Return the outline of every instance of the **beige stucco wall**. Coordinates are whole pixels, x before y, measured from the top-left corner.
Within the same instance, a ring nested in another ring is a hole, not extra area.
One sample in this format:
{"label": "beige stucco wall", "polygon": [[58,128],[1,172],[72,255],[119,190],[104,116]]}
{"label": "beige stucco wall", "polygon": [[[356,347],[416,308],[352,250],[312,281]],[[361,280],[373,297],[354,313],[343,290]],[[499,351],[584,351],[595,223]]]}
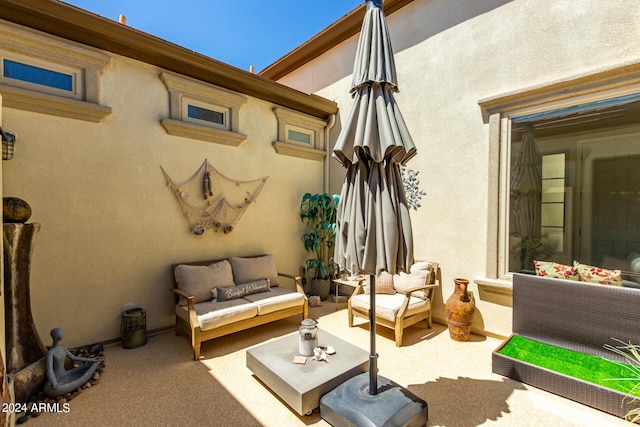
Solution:
{"label": "beige stucco wall", "polygon": [[[2,111],[4,123],[18,134],[14,160],[3,163],[3,194],[20,197],[29,202],[33,210],[30,222],[39,222],[42,227],[34,246],[31,280],[31,303],[34,320],[44,343],[50,343],[49,329],[58,326],[65,328],[65,345],[70,346],[106,341],[120,336],[121,307],[130,301],[146,309],[148,330],[174,324],[170,264],[177,262],[269,253],[275,254],[279,271],[294,274],[307,257],[300,239],[303,229],[298,212],[301,196],[306,192],[322,192],[323,162],[277,154],[271,145],[277,138],[277,122],[270,103],[250,97],[239,113],[239,132],[247,135],[247,140],[235,147],[168,135],[158,121],[169,116],[169,94],[159,75],[164,70],[112,54],[112,64],[105,69],[101,82],[101,104],[112,108],[112,115],[101,124],[4,107]],[[176,182],[187,181],[206,158],[223,174],[241,181],[269,177],[256,202],[250,206],[231,233],[226,235],[209,230],[202,236],[192,235],[188,222],[160,171],[161,164]]]}
{"label": "beige stucco wall", "polygon": [[[478,100],[573,78],[640,58],[640,11],[636,0],[550,2],[546,0],[490,0],[484,1],[416,0],[388,17],[395,55],[400,91],[396,98],[418,148],[418,154],[407,166],[420,172],[421,186],[427,193],[420,208],[412,213],[416,258],[441,262],[443,277],[442,294],[436,296],[434,316],[444,320],[444,302],[453,291],[453,277],[494,278],[497,272],[496,250],[499,196],[497,182],[489,177],[498,169],[498,147],[489,145],[489,124],[484,122]],[[330,142],[335,140],[352,104],[348,91],[357,40],[355,36],[280,80],[285,84],[335,100],[341,110]],[[510,296],[482,292],[474,284],[471,288],[478,306],[473,328],[492,334],[507,335],[511,332]],[[335,161],[331,165],[331,190],[338,193],[344,174]]]}

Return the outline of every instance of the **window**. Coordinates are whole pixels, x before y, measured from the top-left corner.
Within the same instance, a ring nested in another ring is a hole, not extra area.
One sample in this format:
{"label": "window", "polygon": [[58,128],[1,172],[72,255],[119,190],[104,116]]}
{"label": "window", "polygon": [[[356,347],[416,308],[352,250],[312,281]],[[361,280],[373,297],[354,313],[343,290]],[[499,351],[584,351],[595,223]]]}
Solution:
{"label": "window", "polygon": [[565,214],[565,205],[566,201],[565,194],[565,153],[558,154],[550,154],[542,156],[541,196],[541,234],[549,237],[554,251],[559,252],[564,251]]}
{"label": "window", "polygon": [[61,90],[72,94],[75,86],[74,83],[76,73],[65,73],[51,70],[19,62],[4,58],[2,62],[2,74],[4,78],[8,78]]}
{"label": "window", "polygon": [[165,73],[161,73],[160,77],[169,91],[170,105],[170,118],[162,118],[160,122],[168,134],[227,145],[238,146],[246,139],[246,135],[239,133],[239,114],[241,107],[248,101],[244,96],[197,80]]}
{"label": "window", "polygon": [[[533,270],[533,260],[550,260],[570,265],[575,261],[607,268],[622,266],[640,254],[640,102],[617,99],[602,100],[597,104],[583,104],[580,108],[552,110],[544,114],[512,118],[511,143],[511,174],[509,260],[509,271]],[[626,99],[640,98],[640,94]]]}
{"label": "window", "polygon": [[278,140],[273,143],[274,149],[280,154],[304,158],[314,160],[321,160],[326,156],[324,131],[327,124],[324,120],[296,111],[278,107],[273,109],[278,122]]}
{"label": "window", "polygon": [[222,129],[228,130],[230,129],[229,112],[229,108],[222,108],[218,106],[194,100],[187,98],[183,98],[183,104],[184,120],[193,123],[205,126],[210,126]]}
{"label": "window", "polygon": [[0,26],[0,93],[3,98],[3,106],[47,114],[96,122],[101,122],[111,115],[111,108],[100,104],[100,79],[103,72],[111,62],[111,57],[80,45],[59,41],[51,36],[4,22]]}
{"label": "window", "polygon": [[506,277],[511,273],[534,269],[533,261],[537,259],[572,265],[574,261],[603,268],[623,270],[623,279],[640,282],[640,108],[640,63],[605,71],[480,101],[490,130],[490,154],[489,183],[499,189],[496,207],[490,207],[490,224],[498,233],[498,246],[488,248],[488,258],[495,256],[496,270],[487,272],[488,279]]}
{"label": "window", "polygon": [[300,131],[289,128],[287,135],[287,142],[294,143],[301,143],[307,145],[312,145],[312,132],[310,131],[304,132],[306,131]]}
{"label": "window", "polygon": [[217,124],[224,126],[226,122],[225,118],[225,114],[220,112],[208,109],[195,106],[190,104],[187,108],[187,114],[188,118],[212,123]]}

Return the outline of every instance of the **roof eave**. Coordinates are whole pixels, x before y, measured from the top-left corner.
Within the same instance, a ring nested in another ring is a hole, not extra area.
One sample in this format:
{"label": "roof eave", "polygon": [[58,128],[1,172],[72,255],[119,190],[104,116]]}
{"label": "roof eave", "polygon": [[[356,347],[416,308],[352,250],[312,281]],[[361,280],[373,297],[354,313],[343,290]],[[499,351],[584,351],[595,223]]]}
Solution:
{"label": "roof eave", "polygon": [[315,95],[310,95],[275,82],[263,76],[253,74],[143,32],[68,4],[53,0],[0,0],[0,18],[12,22],[60,37],[157,66],[190,77],[296,110],[324,119],[337,112],[337,103]]}
{"label": "roof eave", "polygon": [[[360,32],[361,27],[365,12],[365,4],[363,3],[326,28],[304,43],[258,73],[261,76],[276,81],[280,79],[328,51],[339,44]],[[386,0],[384,3],[384,12],[388,16],[415,0]]]}

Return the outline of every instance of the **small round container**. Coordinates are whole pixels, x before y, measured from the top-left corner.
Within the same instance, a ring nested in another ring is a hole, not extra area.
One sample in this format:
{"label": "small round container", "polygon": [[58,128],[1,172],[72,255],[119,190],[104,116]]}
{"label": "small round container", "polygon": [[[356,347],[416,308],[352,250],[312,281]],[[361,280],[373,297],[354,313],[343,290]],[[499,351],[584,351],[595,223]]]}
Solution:
{"label": "small round container", "polygon": [[314,349],[318,344],[318,330],[316,322],[312,319],[306,319],[301,322],[299,330],[299,351],[300,355],[305,356],[314,356]]}

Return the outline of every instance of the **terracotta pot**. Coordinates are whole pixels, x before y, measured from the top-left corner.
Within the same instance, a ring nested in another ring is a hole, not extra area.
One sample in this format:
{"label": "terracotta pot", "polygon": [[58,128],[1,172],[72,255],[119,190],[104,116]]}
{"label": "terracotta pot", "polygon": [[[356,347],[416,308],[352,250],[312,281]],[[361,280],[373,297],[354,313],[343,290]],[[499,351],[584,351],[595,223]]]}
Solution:
{"label": "terracotta pot", "polygon": [[459,278],[454,279],[455,287],[454,293],[449,297],[445,305],[445,310],[450,336],[453,340],[460,341],[468,341],[472,322],[475,311],[475,302],[468,297],[467,289],[469,282],[467,279]]}

